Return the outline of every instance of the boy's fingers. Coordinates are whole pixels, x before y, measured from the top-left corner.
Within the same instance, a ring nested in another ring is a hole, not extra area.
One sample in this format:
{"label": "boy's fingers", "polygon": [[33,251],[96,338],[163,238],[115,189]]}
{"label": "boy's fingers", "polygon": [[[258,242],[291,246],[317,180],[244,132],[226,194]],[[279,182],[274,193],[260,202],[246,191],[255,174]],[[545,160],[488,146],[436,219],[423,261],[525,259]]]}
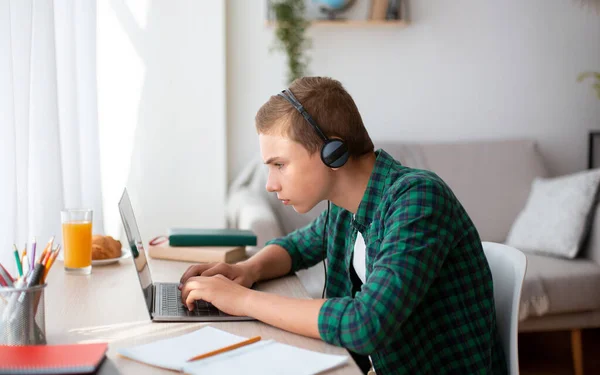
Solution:
{"label": "boy's fingers", "polygon": [[190,277],[193,277],[201,275],[205,270],[213,266],[213,262],[208,264],[199,264],[190,266],[183,274],[180,280],[180,287],[182,285],[181,284],[185,284]]}
{"label": "boy's fingers", "polygon": [[192,265],[187,268],[182,275],[180,279],[180,284],[182,284],[186,282],[188,278],[192,276],[195,271],[200,265]]}
{"label": "boy's fingers", "polygon": [[220,263],[206,270],[201,273],[201,276],[206,277],[214,276],[219,274],[231,279],[235,278],[234,272],[235,273],[234,269],[229,265],[224,263]]}
{"label": "boy's fingers", "polygon": [[198,290],[201,286],[201,282],[195,278],[190,278],[183,286],[181,292],[181,298],[183,303],[186,303],[189,293],[194,290]]}
{"label": "boy's fingers", "polygon": [[202,293],[200,290],[196,289],[190,292],[187,296],[185,303],[189,311],[193,310],[195,306],[194,302],[197,300],[201,300],[202,298]]}

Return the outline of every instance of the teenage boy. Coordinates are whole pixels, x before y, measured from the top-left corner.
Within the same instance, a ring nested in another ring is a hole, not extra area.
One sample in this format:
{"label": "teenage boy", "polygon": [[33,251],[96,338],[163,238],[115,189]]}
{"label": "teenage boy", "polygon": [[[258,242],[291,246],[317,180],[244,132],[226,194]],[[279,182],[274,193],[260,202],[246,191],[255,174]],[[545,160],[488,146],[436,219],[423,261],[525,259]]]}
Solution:
{"label": "teenage boy", "polygon": [[[492,279],[477,230],[450,188],[435,173],[404,167],[383,150],[375,150],[354,101],[338,81],[321,77],[306,77],[294,81],[288,90],[271,97],[257,112],[256,123],[262,157],[269,170],[266,189],[299,213],[306,213],[323,200],[330,202],[329,208],[310,224],[283,237],[272,240],[258,253],[246,261],[232,265],[222,263],[191,266],[181,278],[182,301],[191,309],[195,300],[204,299],[228,314],[250,316],[279,328],[347,348],[365,373],[372,366],[377,374],[506,374],[507,370],[496,324]],[[326,295],[323,299],[303,300],[264,293],[249,288],[254,282],[279,277],[314,265],[327,259]]]}

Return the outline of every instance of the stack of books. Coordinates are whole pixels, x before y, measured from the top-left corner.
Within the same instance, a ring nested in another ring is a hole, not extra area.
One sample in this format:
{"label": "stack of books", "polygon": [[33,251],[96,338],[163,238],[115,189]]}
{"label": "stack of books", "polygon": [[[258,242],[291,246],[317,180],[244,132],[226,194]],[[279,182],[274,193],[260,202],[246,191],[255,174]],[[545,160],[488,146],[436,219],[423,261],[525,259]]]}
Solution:
{"label": "stack of books", "polygon": [[234,263],[246,259],[245,246],[255,246],[257,243],[257,238],[253,231],[237,229],[215,229],[193,228],[170,228],[168,235],[168,240],[149,246],[148,250],[149,256],[153,258],[174,260],[203,263],[204,262],[215,262]]}

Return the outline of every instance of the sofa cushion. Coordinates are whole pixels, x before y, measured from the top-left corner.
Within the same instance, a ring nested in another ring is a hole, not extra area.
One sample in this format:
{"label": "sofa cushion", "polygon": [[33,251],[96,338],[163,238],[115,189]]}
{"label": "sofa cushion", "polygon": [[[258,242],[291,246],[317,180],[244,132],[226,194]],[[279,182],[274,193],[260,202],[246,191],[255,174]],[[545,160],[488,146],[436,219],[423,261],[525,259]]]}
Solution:
{"label": "sofa cushion", "polygon": [[572,259],[576,256],[589,229],[590,213],[595,202],[600,178],[600,170],[591,170],[554,178],[535,178],[526,205],[516,219],[510,231],[506,241],[508,245],[527,252],[535,252]]}
{"label": "sofa cushion", "polygon": [[[522,309],[521,316],[526,315],[530,316],[571,312],[586,311],[600,308],[600,266],[592,261],[580,258],[574,259],[564,259],[527,253],[527,269],[521,297]],[[540,285],[548,299],[547,308],[537,312],[534,308],[524,312],[525,306],[537,303],[540,307],[540,299],[543,295],[540,291]]]}
{"label": "sofa cushion", "polygon": [[446,143],[419,143],[375,142],[376,148],[381,147],[406,166],[433,171],[441,177],[451,188],[473,221],[483,241],[504,242],[513,222],[525,204],[533,181],[535,177],[546,177],[548,174],[534,140],[515,140],[450,142]]}

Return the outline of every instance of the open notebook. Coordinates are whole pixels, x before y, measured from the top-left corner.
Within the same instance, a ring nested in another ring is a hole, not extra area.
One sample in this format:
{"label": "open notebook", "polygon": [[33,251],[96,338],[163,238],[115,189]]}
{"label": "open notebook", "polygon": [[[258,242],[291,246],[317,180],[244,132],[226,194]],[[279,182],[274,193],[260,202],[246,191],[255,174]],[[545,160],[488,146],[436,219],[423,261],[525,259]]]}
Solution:
{"label": "open notebook", "polygon": [[242,368],[245,375],[262,375],[272,373],[282,373],[294,375],[305,375],[319,373],[346,363],[348,358],[343,356],[324,354],[294,347],[279,343],[273,340],[265,340],[207,358],[191,362],[187,362],[192,357],[243,341],[247,338],[228,333],[209,326],[207,326],[191,333],[138,346],[118,350],[119,355],[154,366],[192,374],[200,374],[213,373],[218,374],[237,373]]}

